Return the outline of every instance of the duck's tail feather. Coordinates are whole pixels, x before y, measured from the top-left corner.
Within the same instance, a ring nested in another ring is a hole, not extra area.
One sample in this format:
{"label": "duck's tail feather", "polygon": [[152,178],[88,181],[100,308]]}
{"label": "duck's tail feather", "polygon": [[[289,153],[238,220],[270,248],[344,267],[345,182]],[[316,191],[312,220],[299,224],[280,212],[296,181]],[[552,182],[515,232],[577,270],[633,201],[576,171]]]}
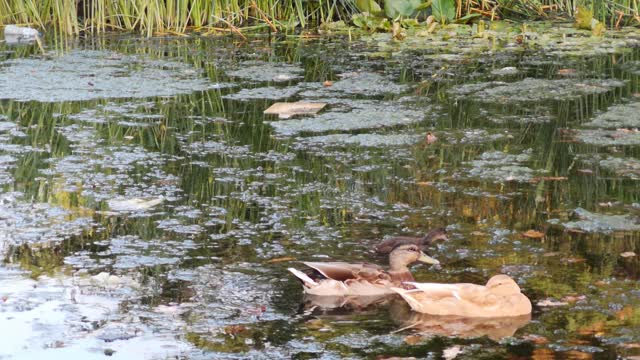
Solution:
{"label": "duck's tail feather", "polygon": [[294,268],[288,268],[289,271],[295,276],[307,287],[318,286],[319,284],[308,276],[307,274]]}

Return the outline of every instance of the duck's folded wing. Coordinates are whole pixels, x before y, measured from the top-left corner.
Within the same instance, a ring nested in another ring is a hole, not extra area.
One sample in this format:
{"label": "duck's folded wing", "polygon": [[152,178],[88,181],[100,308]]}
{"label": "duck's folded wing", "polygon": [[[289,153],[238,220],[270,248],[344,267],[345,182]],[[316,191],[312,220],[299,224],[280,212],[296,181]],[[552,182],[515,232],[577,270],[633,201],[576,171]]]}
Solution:
{"label": "duck's folded wing", "polygon": [[485,290],[484,286],[472,284],[450,284],[428,283],[407,282],[405,283],[413,286],[432,299],[439,299],[449,297],[453,297],[459,300],[474,302],[480,294],[484,294]]}
{"label": "duck's folded wing", "polygon": [[364,271],[374,271],[383,270],[379,266],[371,264],[353,264],[342,262],[302,262],[307,266],[313,268],[327,278],[340,281],[343,281],[355,278]]}

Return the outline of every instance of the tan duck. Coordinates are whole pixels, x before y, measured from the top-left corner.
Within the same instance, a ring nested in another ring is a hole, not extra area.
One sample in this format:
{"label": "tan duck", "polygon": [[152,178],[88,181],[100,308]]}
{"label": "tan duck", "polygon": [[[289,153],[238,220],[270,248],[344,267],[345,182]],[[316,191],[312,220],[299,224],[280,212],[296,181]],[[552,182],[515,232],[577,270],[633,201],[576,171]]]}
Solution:
{"label": "tan duck", "polygon": [[500,274],[492,277],[485,286],[466,283],[452,284],[407,282],[416,289],[406,290],[402,288],[393,288],[409,305],[415,311],[435,315],[453,315],[467,317],[508,317],[531,314],[532,306],[530,300],[523,294],[515,281],[507,275]]}
{"label": "tan duck", "polygon": [[397,246],[389,255],[389,271],[377,265],[366,263],[352,264],[344,262],[304,262],[302,263],[316,271],[311,276],[294,268],[287,269],[292,273],[302,282],[305,293],[313,295],[326,296],[372,296],[393,294],[391,287],[403,287],[403,282],[415,281],[408,266],[416,262],[421,262],[429,264],[438,264],[439,262],[423,253],[417,245],[411,244]]}
{"label": "tan duck", "polygon": [[389,254],[396,246],[404,244],[415,244],[422,248],[430,245],[439,240],[448,241],[447,233],[445,228],[437,228],[428,232],[424,237],[406,236],[398,236],[387,239],[375,247],[375,251],[381,254]]}

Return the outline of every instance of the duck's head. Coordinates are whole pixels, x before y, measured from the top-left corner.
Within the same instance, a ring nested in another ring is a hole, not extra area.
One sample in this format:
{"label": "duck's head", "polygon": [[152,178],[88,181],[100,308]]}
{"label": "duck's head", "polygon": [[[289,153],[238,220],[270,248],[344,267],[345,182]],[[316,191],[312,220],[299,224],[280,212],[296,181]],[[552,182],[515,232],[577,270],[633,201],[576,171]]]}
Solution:
{"label": "duck's head", "polygon": [[520,293],[521,290],[517,283],[510,277],[508,275],[500,274],[494,276],[487,281],[486,287],[492,292],[498,295],[508,295]]}
{"label": "duck's head", "polygon": [[422,240],[423,245],[426,245],[440,240],[444,241],[448,241],[447,232],[445,228],[437,228],[428,232]]}
{"label": "duck's head", "polygon": [[405,244],[396,246],[392,251],[389,256],[389,261],[391,269],[397,269],[404,268],[413,263],[418,262],[422,262],[428,264],[439,264],[439,261],[429,256],[422,251],[421,251],[419,246],[414,244]]}

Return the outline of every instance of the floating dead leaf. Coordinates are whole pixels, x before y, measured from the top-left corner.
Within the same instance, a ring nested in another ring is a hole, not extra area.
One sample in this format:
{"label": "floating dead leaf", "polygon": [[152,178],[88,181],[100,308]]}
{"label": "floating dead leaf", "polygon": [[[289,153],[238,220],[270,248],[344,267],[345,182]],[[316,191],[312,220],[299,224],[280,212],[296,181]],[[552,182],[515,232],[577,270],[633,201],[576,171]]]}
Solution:
{"label": "floating dead leaf", "polygon": [[486,236],[487,234],[483,232],[479,231],[475,231],[471,232],[471,235],[474,236]]}
{"label": "floating dead leaf", "polygon": [[576,69],[566,68],[562,69],[559,69],[557,72],[558,75],[565,76],[573,76],[577,73]]}
{"label": "floating dead leaf", "polygon": [[559,301],[552,299],[543,299],[545,300],[538,301],[537,306],[542,307],[552,307],[565,306],[569,304],[567,302]]}
{"label": "floating dead leaf", "polygon": [[281,258],[276,258],[268,260],[267,263],[273,263],[286,262],[295,260],[295,258],[293,257],[279,257]]}
{"label": "floating dead leaf", "polygon": [[632,251],[626,251],[628,252],[624,252],[620,254],[620,256],[625,258],[632,257],[636,256],[636,253]]}
{"label": "floating dead leaf", "polygon": [[638,343],[624,343],[619,345],[622,347],[628,349],[635,349],[640,348],[640,344]]}
{"label": "floating dead leaf", "polygon": [[635,312],[633,307],[631,306],[625,306],[624,308],[620,310],[615,313],[617,319],[621,320],[625,320],[630,319],[632,318]]}
{"label": "floating dead leaf", "polygon": [[572,257],[568,257],[570,258],[565,258],[561,260],[561,263],[570,264],[581,263],[586,261],[586,259],[582,258]]}
{"label": "floating dead leaf", "polygon": [[417,182],[416,184],[420,186],[431,186],[435,183],[431,182]]}
{"label": "floating dead leaf", "polygon": [[577,172],[583,174],[593,174],[593,170],[591,169],[578,169]]}
{"label": "floating dead leaf", "polygon": [[535,238],[537,239],[542,238],[546,235],[542,232],[538,231],[531,229],[521,234],[524,236],[530,238]]}
{"label": "floating dead leaf", "polygon": [[233,336],[246,332],[248,329],[243,325],[239,324],[237,325],[229,325],[224,327],[224,330],[225,334]]}
{"label": "floating dead leaf", "polygon": [[333,82],[329,80],[327,80],[323,82],[323,86],[325,87],[329,87],[333,86]]}
{"label": "floating dead leaf", "polygon": [[604,321],[596,321],[596,322],[589,324],[578,329],[577,332],[582,335],[596,335],[603,334],[605,329],[605,325],[606,325]]}
{"label": "floating dead leaf", "polygon": [[409,345],[416,345],[421,343],[424,342],[424,338],[422,336],[418,335],[409,335],[404,338],[404,342]]}
{"label": "floating dead leaf", "polygon": [[555,359],[554,351],[548,348],[536,348],[538,349],[534,349],[532,354],[531,357],[532,360],[550,360]]}
{"label": "floating dead leaf", "polygon": [[277,102],[264,111],[264,114],[278,115],[282,119],[286,119],[296,115],[312,115],[316,114],[326,106],[326,103],[297,102],[290,103],[282,102]]}
{"label": "floating dead leaf", "polygon": [[561,255],[561,252],[548,252],[543,254],[544,257],[553,257]]}
{"label": "floating dead leaf", "polygon": [[438,139],[435,135],[430,132],[427,132],[425,140],[427,144],[430,144],[435,143]]}
{"label": "floating dead leaf", "polygon": [[566,358],[570,359],[581,360],[593,359],[593,353],[584,352],[575,350],[570,350],[565,353],[566,357]]}
{"label": "floating dead leaf", "polygon": [[540,335],[532,334],[528,334],[524,336],[523,335],[523,339],[531,342],[535,344],[545,344],[549,343],[549,340],[545,337]]}
{"label": "floating dead leaf", "polygon": [[549,176],[545,177],[536,177],[531,179],[530,182],[535,183],[542,181],[563,181],[568,179],[567,177],[559,176]]}
{"label": "floating dead leaf", "polygon": [[567,232],[571,233],[580,234],[584,234],[585,232],[585,231],[578,229],[574,228],[570,228],[566,230]]}
{"label": "floating dead leaf", "polygon": [[585,300],[587,296],[583,295],[569,295],[562,298],[563,303],[564,302],[570,303],[574,303],[581,300]]}
{"label": "floating dead leaf", "polygon": [[443,359],[450,360],[454,359],[455,358],[461,353],[462,353],[462,347],[458,345],[454,345],[443,350]]}

